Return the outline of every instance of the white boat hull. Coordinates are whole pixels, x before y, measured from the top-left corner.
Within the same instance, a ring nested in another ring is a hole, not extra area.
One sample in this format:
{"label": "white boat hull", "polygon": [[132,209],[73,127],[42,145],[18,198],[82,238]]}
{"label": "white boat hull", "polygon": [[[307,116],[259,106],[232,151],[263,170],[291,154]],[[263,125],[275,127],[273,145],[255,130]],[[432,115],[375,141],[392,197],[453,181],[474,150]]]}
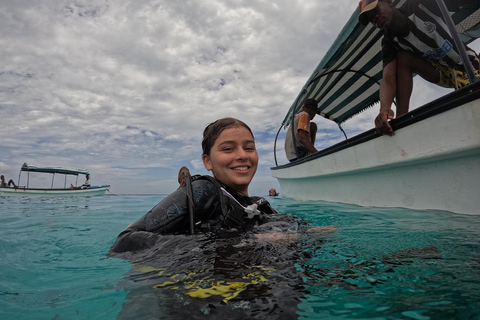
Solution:
{"label": "white boat hull", "polygon": [[381,136],[321,157],[311,156],[312,160],[302,161],[298,164],[272,168],[272,176],[278,179],[282,192],[285,196],[300,200],[320,200],[378,207],[402,207],[414,209],[435,209],[468,214],[480,214],[480,107],[478,99],[415,123],[396,131],[394,136]]}
{"label": "white boat hull", "polygon": [[18,187],[20,188],[2,187],[0,189],[0,196],[97,196],[104,195],[107,190],[109,189],[110,185],[103,185],[105,186],[93,187],[86,189],[50,189],[30,188],[26,188]]}

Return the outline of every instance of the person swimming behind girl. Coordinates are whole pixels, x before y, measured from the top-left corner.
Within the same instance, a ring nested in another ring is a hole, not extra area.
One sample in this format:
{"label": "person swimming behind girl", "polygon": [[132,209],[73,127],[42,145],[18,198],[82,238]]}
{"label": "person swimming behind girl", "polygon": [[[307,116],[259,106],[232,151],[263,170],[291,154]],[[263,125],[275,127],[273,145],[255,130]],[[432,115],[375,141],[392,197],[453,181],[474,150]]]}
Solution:
{"label": "person swimming behind girl", "polygon": [[277,196],[280,194],[275,190],[277,189],[271,188],[269,191],[269,196]]}

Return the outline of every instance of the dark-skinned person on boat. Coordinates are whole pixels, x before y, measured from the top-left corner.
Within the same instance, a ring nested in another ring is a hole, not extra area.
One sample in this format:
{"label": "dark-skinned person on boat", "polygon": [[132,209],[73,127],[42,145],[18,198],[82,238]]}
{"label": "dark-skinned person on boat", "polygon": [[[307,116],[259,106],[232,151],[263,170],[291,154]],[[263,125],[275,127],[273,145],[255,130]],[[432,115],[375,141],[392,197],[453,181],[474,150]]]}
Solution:
{"label": "dark-skinned person on boat", "polygon": [[[380,134],[395,135],[388,121],[395,116],[391,106],[396,100],[396,118],[409,111],[410,99],[413,88],[413,75],[418,74],[425,80],[443,87],[458,89],[468,85],[469,81],[466,70],[461,58],[461,54],[447,28],[436,0],[408,0],[399,8],[395,8],[391,0],[361,0],[359,4],[360,10],[359,21],[363,26],[371,23],[377,28],[385,30],[382,45],[383,74],[380,84],[380,111],[375,120],[375,128]],[[445,4],[450,14],[457,12],[464,5],[472,4],[475,0],[442,0]],[[480,67],[478,54],[463,43],[469,60],[472,65],[476,76],[478,77]]]}

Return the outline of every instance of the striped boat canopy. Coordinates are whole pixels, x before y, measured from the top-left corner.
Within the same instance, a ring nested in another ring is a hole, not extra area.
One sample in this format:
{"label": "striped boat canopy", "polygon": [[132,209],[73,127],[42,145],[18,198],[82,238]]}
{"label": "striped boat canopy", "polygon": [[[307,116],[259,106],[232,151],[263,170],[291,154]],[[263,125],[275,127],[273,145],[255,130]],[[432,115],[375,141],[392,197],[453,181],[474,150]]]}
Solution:
{"label": "striped boat canopy", "polygon": [[79,169],[62,167],[46,166],[40,166],[30,165],[26,163],[24,163],[21,168],[21,171],[35,172],[52,173],[56,173],[72,175],[78,175],[80,174],[85,175],[89,175],[89,171],[85,169]]}
{"label": "striped boat canopy", "polygon": [[[383,30],[376,28],[371,24],[363,26],[358,21],[360,10],[357,8],[327,53],[306,83],[289,110],[283,122],[284,127],[290,125],[292,115],[300,111],[306,99],[313,98],[318,101],[318,114],[340,124],[378,102],[379,98],[379,82],[382,76],[381,42],[383,35]],[[469,43],[480,36],[480,1],[475,1],[470,5],[464,6],[457,12],[451,15],[461,39],[464,43]],[[394,5],[398,8],[402,6],[406,0],[393,0]]]}

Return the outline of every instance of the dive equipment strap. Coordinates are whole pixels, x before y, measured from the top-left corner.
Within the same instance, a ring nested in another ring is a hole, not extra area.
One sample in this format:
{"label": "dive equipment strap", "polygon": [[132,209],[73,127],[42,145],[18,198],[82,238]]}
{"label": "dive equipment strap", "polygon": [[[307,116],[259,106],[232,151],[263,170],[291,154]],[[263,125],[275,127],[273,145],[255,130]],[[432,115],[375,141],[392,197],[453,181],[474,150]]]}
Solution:
{"label": "dive equipment strap", "polygon": [[257,215],[261,217],[262,215],[261,211],[257,209],[257,204],[253,204],[249,205],[246,207],[239,203],[237,199],[234,197],[227,191],[222,187],[221,186],[221,190],[223,194],[232,199],[241,207],[242,207],[247,214],[248,214],[248,218],[251,219],[255,217]]}
{"label": "dive equipment strap", "polygon": [[[222,211],[222,224],[227,227],[231,224],[228,219],[231,210],[228,210],[228,206],[225,200],[225,196],[231,199],[247,213],[248,220],[256,217],[263,218],[263,213],[257,207],[262,204],[260,200],[245,207],[214,178],[207,175],[199,175],[191,176],[189,170],[185,167],[179,170],[184,174],[185,178],[187,193],[189,216],[190,223],[189,225],[191,234],[194,234],[195,218],[195,208],[193,194],[192,181],[200,179],[206,179],[213,183],[217,189],[219,193],[220,206]],[[231,217],[230,218],[231,222],[238,223],[242,223]]]}
{"label": "dive equipment strap", "polygon": [[186,182],[187,192],[187,196],[189,215],[190,225],[190,234],[193,235],[194,233],[195,213],[195,209],[193,196],[192,185],[191,176],[188,170],[188,168],[186,172],[184,172]]}

